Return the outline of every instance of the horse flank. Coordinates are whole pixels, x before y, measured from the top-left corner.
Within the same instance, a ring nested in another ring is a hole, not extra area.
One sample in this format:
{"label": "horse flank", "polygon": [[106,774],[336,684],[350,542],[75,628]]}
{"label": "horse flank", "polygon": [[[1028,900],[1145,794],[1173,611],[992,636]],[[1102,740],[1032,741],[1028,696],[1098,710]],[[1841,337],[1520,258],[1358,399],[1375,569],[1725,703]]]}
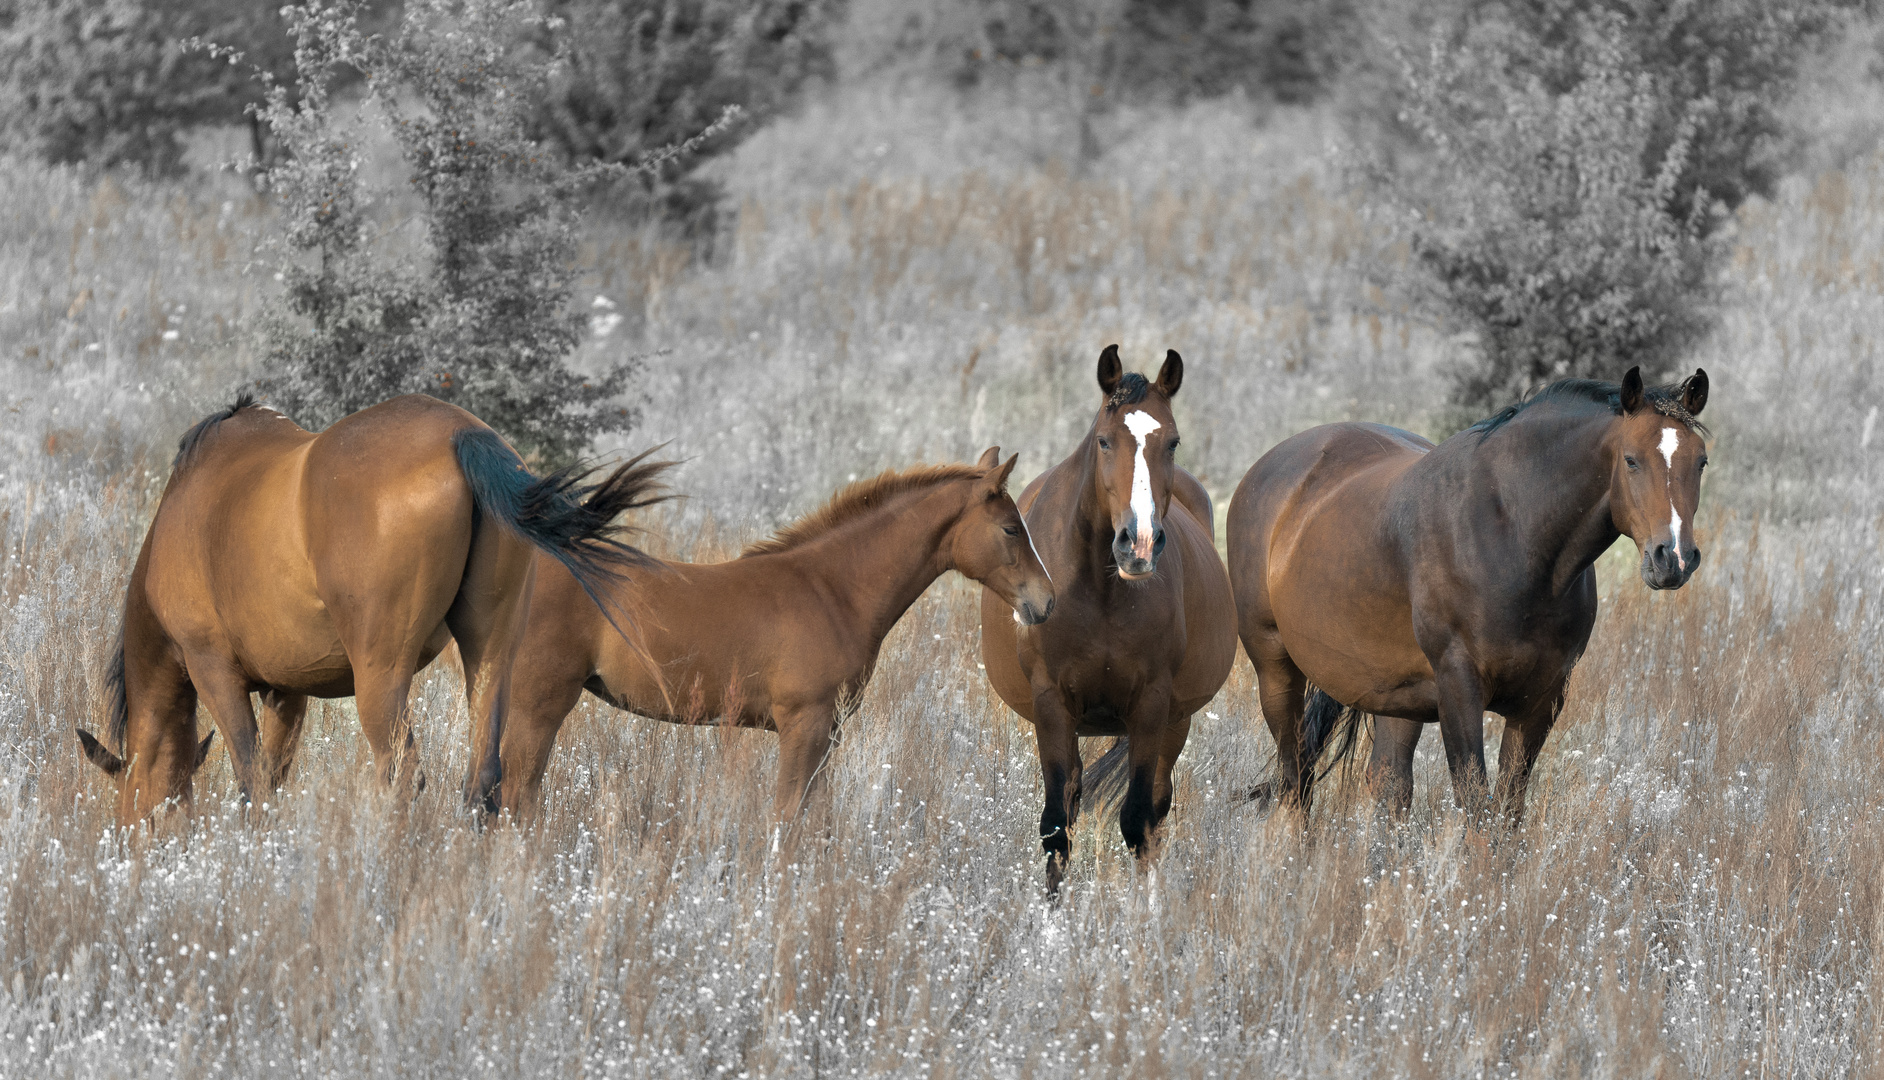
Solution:
{"label": "horse flank", "polygon": [[770,537],[750,544],[742,550],[740,558],[784,552],[804,545],[880,507],[895,496],[958,480],[978,478],[985,472],[978,465],[944,464],[889,471],[850,484],[841,490],[824,505],[779,530]]}

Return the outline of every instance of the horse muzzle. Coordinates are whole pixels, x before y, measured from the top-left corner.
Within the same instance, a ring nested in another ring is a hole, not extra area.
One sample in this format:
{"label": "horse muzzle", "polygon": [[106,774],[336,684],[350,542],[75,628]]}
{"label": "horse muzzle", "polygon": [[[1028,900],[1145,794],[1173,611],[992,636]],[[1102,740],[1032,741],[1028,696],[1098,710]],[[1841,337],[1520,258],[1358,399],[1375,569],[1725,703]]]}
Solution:
{"label": "horse muzzle", "polygon": [[1685,585],[1697,567],[1701,557],[1698,547],[1689,546],[1685,552],[1678,552],[1673,545],[1664,542],[1644,546],[1640,572],[1645,585],[1654,590],[1677,589]]}
{"label": "horse muzzle", "polygon": [[1015,606],[1017,618],[1023,625],[1034,626],[1045,622],[1051,615],[1055,601],[1050,595],[1043,604],[1027,599],[1020,600]]}
{"label": "horse muzzle", "polygon": [[1157,559],[1164,549],[1167,537],[1161,522],[1153,520],[1147,537],[1134,516],[1114,535],[1112,551],[1119,575],[1123,578],[1133,580],[1147,577],[1155,572]]}

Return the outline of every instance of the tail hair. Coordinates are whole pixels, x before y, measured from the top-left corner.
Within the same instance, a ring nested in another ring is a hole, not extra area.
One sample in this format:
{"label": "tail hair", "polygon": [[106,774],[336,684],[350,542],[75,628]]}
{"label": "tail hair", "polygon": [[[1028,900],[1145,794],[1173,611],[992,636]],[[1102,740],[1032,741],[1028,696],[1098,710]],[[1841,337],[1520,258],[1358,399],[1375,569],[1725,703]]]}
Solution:
{"label": "tail hair", "polygon": [[495,432],[482,427],[462,429],[453,436],[453,447],[478,509],[561,563],[617,630],[624,630],[602,590],[620,581],[629,569],[652,564],[655,560],[625,540],[636,530],[615,521],[621,514],[660,503],[671,497],[661,479],[673,462],[648,460],[658,446],[629,459],[595,484],[585,483],[596,471],[593,467],[569,466],[537,478]]}
{"label": "tail hair", "polygon": [[124,629],[121,625],[116,636],[106,674],[107,705],[106,744],[122,756],[125,752],[125,741],[128,730],[128,703],[126,686]]}
{"label": "tail hair", "polygon": [[1122,799],[1128,786],[1129,772],[1126,768],[1130,754],[1130,738],[1120,737],[1095,761],[1082,769],[1081,801],[1096,810],[1110,806]]}
{"label": "tail hair", "polygon": [[1369,719],[1369,714],[1342,704],[1322,689],[1311,684],[1302,720],[1300,745],[1302,776],[1301,801],[1307,805],[1315,783],[1324,778],[1338,766],[1350,761],[1362,731]]}

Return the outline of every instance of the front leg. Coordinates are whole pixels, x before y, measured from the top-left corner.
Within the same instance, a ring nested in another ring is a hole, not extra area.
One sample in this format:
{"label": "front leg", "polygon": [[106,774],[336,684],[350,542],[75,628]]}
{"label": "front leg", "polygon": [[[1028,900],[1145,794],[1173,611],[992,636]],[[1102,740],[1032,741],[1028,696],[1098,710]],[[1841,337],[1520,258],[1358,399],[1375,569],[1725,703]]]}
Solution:
{"label": "front leg", "polygon": [[828,757],[836,724],[836,709],[834,700],[793,705],[773,705],[772,716],[780,737],[779,771],[774,806],[775,824],[781,828],[790,824],[800,812],[813,781]]}
{"label": "front leg", "polygon": [[[1128,790],[1120,812],[1120,828],[1128,848],[1143,862],[1154,853],[1155,832],[1170,806],[1170,769],[1183,745],[1183,737],[1167,752],[1166,739],[1171,721],[1169,680],[1142,689],[1130,712],[1127,722],[1130,753]],[[1183,733],[1189,734],[1187,721]]]}
{"label": "front leg", "polygon": [[1512,826],[1522,824],[1528,783],[1537,758],[1561,710],[1564,699],[1564,686],[1560,684],[1553,691],[1540,696],[1519,716],[1507,719],[1499,757],[1498,787],[1503,810]]}
{"label": "front leg", "polygon": [[1483,732],[1486,699],[1482,681],[1476,665],[1463,647],[1454,645],[1434,664],[1441,730],[1457,804],[1472,817],[1483,817],[1489,808],[1489,789],[1484,761]]}
{"label": "front leg", "polygon": [[1047,895],[1057,899],[1070,853],[1070,830],[1077,817],[1082,775],[1082,764],[1079,752],[1076,722],[1057,687],[1035,692],[1034,703],[1034,725],[1044,788],[1044,805],[1039,827],[1042,846],[1047,858]]}

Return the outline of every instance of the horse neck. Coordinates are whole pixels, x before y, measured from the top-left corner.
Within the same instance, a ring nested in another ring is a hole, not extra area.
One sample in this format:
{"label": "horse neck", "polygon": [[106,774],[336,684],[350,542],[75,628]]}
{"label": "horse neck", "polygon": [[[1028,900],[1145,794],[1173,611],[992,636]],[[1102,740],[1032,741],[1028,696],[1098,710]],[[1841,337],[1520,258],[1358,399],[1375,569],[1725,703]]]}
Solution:
{"label": "horse neck", "polygon": [[1071,519],[1061,536],[1071,562],[1087,580],[1107,581],[1112,579],[1112,518],[1106,506],[1099,481],[1096,440],[1090,432],[1075,453],[1081,459],[1078,474],[1078,498],[1073,505]]}
{"label": "horse neck", "polygon": [[800,549],[801,557],[818,561],[822,570],[815,575],[854,612],[878,644],[927,588],[952,566],[941,545],[964,509],[963,480],[900,494]]}
{"label": "horse neck", "polygon": [[[1609,498],[1611,465],[1608,441],[1613,415],[1604,411],[1590,414],[1557,413],[1518,417],[1490,437],[1509,439],[1503,453],[1475,455],[1498,493],[1505,513],[1524,541],[1526,566],[1534,580],[1547,584],[1552,595],[1561,595],[1621,535],[1612,521]],[[1539,490],[1550,493],[1545,497],[1524,497]]]}

